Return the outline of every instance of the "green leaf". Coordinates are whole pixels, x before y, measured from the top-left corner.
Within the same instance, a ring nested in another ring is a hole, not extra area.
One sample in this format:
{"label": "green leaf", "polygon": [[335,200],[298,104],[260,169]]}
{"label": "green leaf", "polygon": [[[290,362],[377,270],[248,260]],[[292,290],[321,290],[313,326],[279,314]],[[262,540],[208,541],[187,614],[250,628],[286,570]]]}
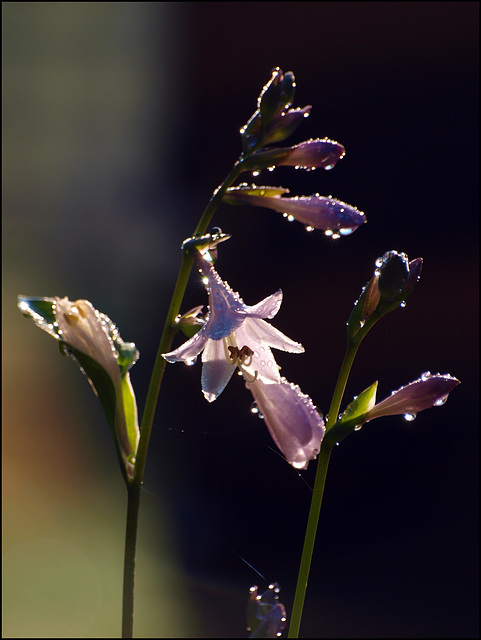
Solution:
{"label": "green leaf", "polygon": [[331,449],[338,444],[352,432],[359,429],[364,423],[367,414],[375,404],[378,383],[377,381],[365,390],[350,403],[340,418],[326,433],[324,437],[322,446]]}
{"label": "green leaf", "polygon": [[376,381],[359,395],[353,399],[344,412],[338,422],[345,423],[349,420],[350,421],[359,417],[371,410],[375,406],[378,382]]}
{"label": "green leaf", "polygon": [[136,453],[139,437],[138,419],[136,399],[130,379],[129,373],[126,373],[122,379],[121,383],[122,393],[122,399],[124,408],[126,424],[127,434],[131,450]]}

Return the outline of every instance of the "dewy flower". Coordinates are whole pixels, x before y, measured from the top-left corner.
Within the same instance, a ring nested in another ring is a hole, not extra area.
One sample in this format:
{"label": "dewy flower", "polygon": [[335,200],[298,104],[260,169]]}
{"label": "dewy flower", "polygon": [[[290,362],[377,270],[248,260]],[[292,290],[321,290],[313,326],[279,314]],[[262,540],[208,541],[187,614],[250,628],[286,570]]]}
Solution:
{"label": "dewy flower", "polygon": [[337,238],[341,235],[348,235],[367,221],[364,213],[353,206],[331,197],[320,196],[319,194],[308,196],[282,197],[282,193],[288,193],[288,189],[277,187],[261,187],[242,184],[235,187],[229,188],[223,199],[227,204],[244,204],[269,208],[281,213],[290,221],[296,220],[305,225],[308,230],[317,229],[324,230],[326,235]]}
{"label": "dewy flower", "polygon": [[278,447],[292,466],[298,469],[306,469],[310,460],[314,460],[319,452],[325,429],[323,418],[316,409],[310,397],[303,393],[299,387],[283,378],[279,384],[264,384],[260,381],[246,382],[246,386],[252,393],[255,400],[256,409],[265,421],[271,436]]}
{"label": "dewy flower", "polygon": [[250,592],[247,609],[247,629],[250,633],[249,638],[274,638],[279,637],[286,626],[286,613],[284,605],[278,602],[278,594],[280,589],[277,583],[272,583],[264,593],[258,595],[258,586],[251,587]]}
{"label": "dewy flower", "polygon": [[214,401],[224,389],[237,366],[247,381],[253,382],[257,380],[269,385],[280,382],[279,368],[271,352],[271,347],[293,353],[300,353],[304,351],[303,346],[287,337],[264,320],[273,318],[279,310],[282,300],[282,291],[280,290],[253,306],[248,306],[219,276],[212,264],[197,253],[197,262],[204,275],[204,280],[209,296],[209,311],[205,323],[198,333],[178,348],[162,356],[169,362],[183,362],[190,365],[194,363],[198,355],[202,352],[202,391],[209,402]]}
{"label": "dewy flower", "polygon": [[339,143],[324,137],[324,139],[311,139],[291,147],[267,149],[260,150],[251,155],[245,163],[245,167],[252,170],[278,166],[293,166],[299,169],[311,169],[322,168],[326,170],[330,170],[335,166],[339,159],[343,158],[345,154],[345,148]]}
{"label": "dewy flower", "polygon": [[133,343],[125,343],[120,337],[117,328],[107,316],[97,311],[89,301],[80,299],[73,302],[66,297],[40,298],[28,298],[20,295],[18,305],[23,314],[33,319],[35,324],[60,342],[64,353],[73,357],[87,376],[93,389],[101,401],[108,419],[123,465],[129,476],[132,476],[139,437],[136,402],[128,371],[138,358],[138,351]]}
{"label": "dewy flower", "polygon": [[448,374],[432,374],[429,372],[424,372],[420,378],[392,392],[390,396],[375,405],[367,414],[365,418],[365,422],[384,416],[395,415],[403,415],[409,420],[413,420],[418,412],[436,406],[440,406],[446,402],[449,394],[461,381]]}

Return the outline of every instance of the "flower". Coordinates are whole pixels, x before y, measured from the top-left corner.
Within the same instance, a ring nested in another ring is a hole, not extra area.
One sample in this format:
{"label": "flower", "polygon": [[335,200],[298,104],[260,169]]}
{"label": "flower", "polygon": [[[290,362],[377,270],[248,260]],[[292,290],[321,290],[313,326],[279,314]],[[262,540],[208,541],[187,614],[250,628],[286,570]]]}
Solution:
{"label": "flower", "polygon": [[87,376],[94,391],[101,401],[114,437],[121,458],[122,464],[130,478],[133,474],[135,458],[140,434],[138,425],[137,410],[134,392],[130,380],[129,370],[138,359],[139,354],[134,344],[123,342],[115,325],[105,314],[101,313],[87,300],[80,299],[73,302],[68,297],[38,298],[29,298],[19,295],[18,306],[23,314],[33,319],[36,325],[60,342],[63,353],[74,358]]}
{"label": "flower", "polygon": [[378,403],[368,411],[365,417],[365,422],[384,416],[403,414],[408,420],[413,420],[418,412],[436,406],[440,406],[446,402],[449,393],[461,382],[449,374],[432,374],[426,371],[416,380],[392,392],[390,396]]}
{"label": "flower", "polygon": [[162,355],[169,363],[182,362],[192,365],[201,351],[203,364],[201,380],[203,394],[209,402],[214,401],[224,389],[237,366],[248,381],[260,380],[266,384],[272,384],[280,382],[279,368],[271,352],[271,347],[293,353],[300,353],[304,351],[303,346],[289,338],[264,320],[273,318],[279,310],[282,300],[282,291],[280,290],[253,306],[248,306],[219,276],[213,266],[198,253],[196,259],[200,268],[204,275],[204,280],[209,296],[209,311],[205,323],[197,333],[178,348]]}
{"label": "flower", "polygon": [[279,384],[265,384],[259,380],[252,382],[246,382],[246,386],[252,393],[255,400],[255,408],[263,418],[275,443],[291,465],[297,469],[306,469],[310,460],[314,460],[319,452],[325,429],[323,418],[316,409],[310,397],[303,393],[298,386],[282,378]]}
{"label": "flower", "polygon": [[293,166],[297,168],[311,169],[322,168],[329,170],[335,166],[339,159],[343,158],[345,154],[345,150],[344,146],[325,137],[324,139],[311,139],[291,147],[268,149],[262,149],[254,153],[250,156],[245,164],[246,169],[250,169],[254,170],[268,167],[283,166]]}
{"label": "flower", "polygon": [[274,638],[279,637],[286,626],[286,613],[284,605],[278,602],[278,594],[280,589],[277,583],[272,583],[265,592],[259,595],[257,586],[251,587],[247,608],[247,629],[250,633],[249,637],[254,638]]}
{"label": "flower", "polygon": [[309,196],[282,197],[281,193],[288,193],[288,189],[277,187],[273,188],[242,184],[228,189],[223,201],[232,204],[244,204],[272,209],[283,214],[290,221],[296,220],[304,224],[310,230],[315,228],[324,230],[326,235],[337,238],[341,235],[348,235],[367,221],[364,213],[353,206],[331,197],[321,196],[317,194]]}

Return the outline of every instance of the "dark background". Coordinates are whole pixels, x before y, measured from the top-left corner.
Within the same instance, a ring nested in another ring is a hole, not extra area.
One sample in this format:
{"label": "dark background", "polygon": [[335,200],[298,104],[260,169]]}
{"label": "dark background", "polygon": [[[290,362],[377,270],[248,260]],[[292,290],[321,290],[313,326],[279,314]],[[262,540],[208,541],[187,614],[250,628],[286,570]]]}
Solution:
{"label": "dark background", "polygon": [[[361,288],[372,274],[375,259],[391,248],[424,259],[422,278],[404,309],[391,314],[375,327],[360,349],[346,392],[346,402],[377,379],[379,400],[426,371],[454,374],[461,382],[444,406],[421,414],[411,424],[396,416],[371,423],[342,443],[331,459],[301,631],[302,637],[478,637],[478,124],[478,3],[372,2],[200,3],[6,3],[3,7],[4,69],[4,245],[4,634],[8,637],[99,637],[119,634],[124,498],[113,449],[100,407],[73,365],[57,357],[54,343],[21,319],[15,308],[16,294],[85,297],[117,323],[124,339],[135,341],[142,355],[131,374],[141,410],[180,259],[179,244],[192,232],[213,189],[222,181],[240,152],[239,130],[254,110],[258,94],[275,66],[294,71],[297,82],[295,106],[313,105],[312,112],[288,143],[327,136],[344,144],[348,155],[331,171],[302,172],[287,168],[261,174],[257,182],[288,187],[293,195],[332,195],[364,210],[369,222],[351,236],[333,241],[265,209],[221,206],[213,222],[233,237],[220,250],[217,271],[251,305],[282,287],[285,299],[273,325],[306,347],[305,355],[278,354],[281,369],[326,413],[345,348],[345,323]],[[316,465],[299,475],[278,454],[263,423],[248,412],[252,397],[235,378],[212,406],[201,397],[199,362],[195,367],[168,366],[151,441],[140,525],[136,634],[140,636],[245,637],[245,607],[249,586],[278,581],[289,616]],[[76,594],[63,627],[44,601],[56,589]],[[192,277],[182,310],[207,302],[196,277]],[[79,606],[89,609],[88,621],[72,625]],[[52,544],[52,560],[42,566],[46,543]],[[100,595],[87,604],[79,599],[84,591]],[[71,570],[73,556],[80,557],[78,575]],[[66,574],[54,573],[63,561]]]}

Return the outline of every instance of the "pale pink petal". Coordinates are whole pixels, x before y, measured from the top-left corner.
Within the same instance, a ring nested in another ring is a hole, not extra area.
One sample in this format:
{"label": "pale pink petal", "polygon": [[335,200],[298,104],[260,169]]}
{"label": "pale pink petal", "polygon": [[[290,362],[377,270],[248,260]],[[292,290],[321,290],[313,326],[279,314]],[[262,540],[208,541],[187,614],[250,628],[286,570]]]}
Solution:
{"label": "pale pink petal", "polygon": [[325,428],[322,416],[318,413],[309,396],[303,394],[299,387],[289,382],[283,378],[281,384],[263,384],[262,382],[246,383],[247,388],[252,392],[259,411],[262,415],[274,441],[291,465],[298,469],[303,469],[307,468],[309,461],[316,458],[319,452]]}
{"label": "pale pink petal", "polygon": [[162,355],[169,363],[182,362],[190,365],[194,363],[198,355],[203,349],[208,338],[203,330],[202,329],[178,348],[175,350]]}
{"label": "pale pink petal", "polygon": [[208,340],[202,354],[202,359],[203,365],[201,378],[202,390],[206,398],[209,402],[213,402],[223,391],[233,374],[236,368],[235,364],[229,362],[224,340],[215,341]]}
{"label": "pale pink petal", "polygon": [[277,292],[269,296],[260,302],[253,306],[246,306],[245,309],[246,314],[250,317],[263,318],[267,318],[272,319],[277,313],[281,305],[283,294],[281,290],[278,290]]}
{"label": "pale pink petal", "polygon": [[[272,348],[274,348],[291,353],[303,353],[304,351],[302,344],[295,342],[273,326],[261,319],[247,319],[244,323],[243,328],[249,337],[252,344],[266,344]],[[255,348],[248,344],[253,349]]]}

